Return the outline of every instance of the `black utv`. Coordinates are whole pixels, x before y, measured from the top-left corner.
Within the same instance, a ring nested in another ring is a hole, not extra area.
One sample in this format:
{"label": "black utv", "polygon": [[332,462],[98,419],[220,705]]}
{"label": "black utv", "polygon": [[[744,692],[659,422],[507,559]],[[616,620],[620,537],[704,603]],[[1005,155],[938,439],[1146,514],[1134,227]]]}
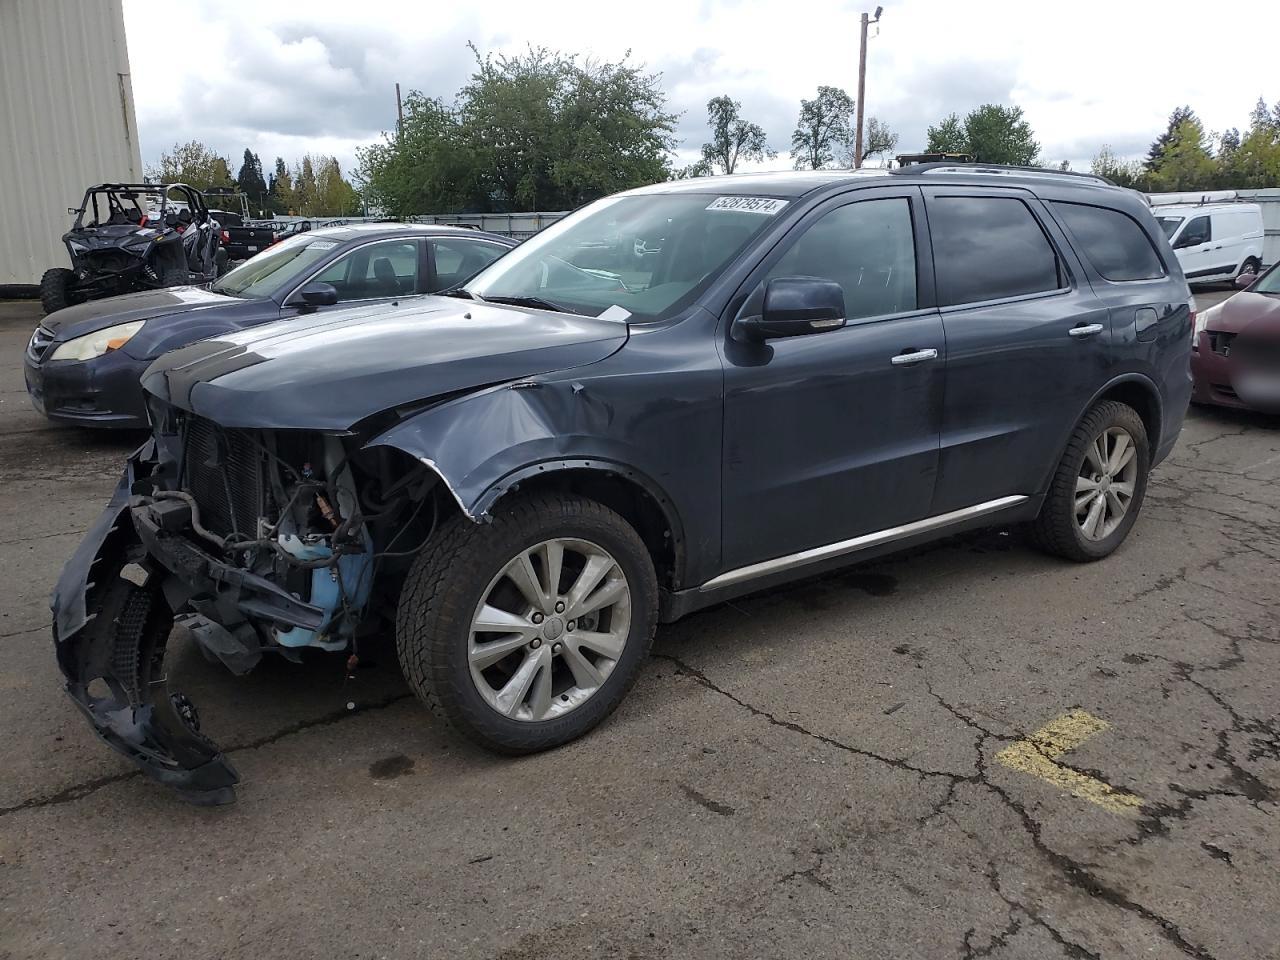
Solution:
{"label": "black utv", "polygon": [[53,268],[44,273],[40,286],[41,302],[46,313],[90,300],[147,289],[205,283],[224,273],[227,258],[220,242],[221,227],[211,214],[200,191],[184,183],[140,184],[106,183],[87,188],[81,206],[67,210],[76,218],[70,231],[63,236],[73,266]]}

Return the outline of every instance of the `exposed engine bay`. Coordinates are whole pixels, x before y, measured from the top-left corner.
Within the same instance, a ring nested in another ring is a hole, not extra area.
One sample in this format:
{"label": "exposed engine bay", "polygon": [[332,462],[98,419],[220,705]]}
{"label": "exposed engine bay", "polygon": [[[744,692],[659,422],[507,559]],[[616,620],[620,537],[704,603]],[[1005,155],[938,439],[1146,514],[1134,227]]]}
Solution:
{"label": "exposed engine bay", "polygon": [[180,693],[164,688],[163,647],[173,626],[185,628],[207,657],[242,675],[271,654],[297,660],[302,649],[349,650],[358,658],[361,639],[387,625],[404,572],[429,539],[440,517],[440,480],[426,465],[390,447],[362,450],[355,437],[306,431],[228,429],[190,413],[152,401],[153,439],[130,458],[128,471],[104,519],[115,523],[86,542],[102,544],[95,556],[73,559],[69,584],[87,562],[84,623],[55,596],[55,637],[69,691],[107,742],[195,802],[229,802],[237,775],[213,744],[200,734],[196,708]]}

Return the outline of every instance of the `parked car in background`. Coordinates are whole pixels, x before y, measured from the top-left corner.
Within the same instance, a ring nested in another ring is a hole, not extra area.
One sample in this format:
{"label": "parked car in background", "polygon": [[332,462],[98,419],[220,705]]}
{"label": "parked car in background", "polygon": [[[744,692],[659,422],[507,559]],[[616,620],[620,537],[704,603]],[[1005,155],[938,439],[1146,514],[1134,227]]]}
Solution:
{"label": "parked car in background", "polygon": [[67,211],[76,216],[71,229],[63,236],[72,266],[51,268],[43,274],[39,288],[42,305],[47,314],[75,304],[128,292],[212,281],[224,272],[228,258],[221,248],[221,227],[207,208],[200,192],[185,184],[131,184],[112,183],[95,185],[86,190],[81,207]]}
{"label": "parked car in background", "polygon": [[1229,281],[1241,275],[1252,276],[1262,267],[1264,228],[1261,207],[1255,203],[1229,201],[1198,204],[1161,204],[1153,207],[1153,212],[1179,260],[1187,280],[1193,283]]}
{"label": "parked car in background", "polygon": [[[116,496],[64,569],[53,598],[56,651],[70,693],[106,741],[192,801],[231,801],[238,774],[200,729],[190,700],[164,687],[163,645],[176,618],[205,653],[241,674],[269,655],[296,659],[301,649],[347,650],[368,633],[393,631],[406,680],[427,705],[477,743],[508,754],[545,750],[584,734],[609,715],[638,676],[658,623],[741,594],[978,526],[1027,522],[1045,550],[1075,561],[1099,560],[1119,548],[1139,515],[1150,469],[1174,448],[1190,391],[1191,296],[1171,249],[1140,197],[1094,177],[1028,170],[978,170],[926,164],[890,171],[826,171],[672,181],[599,200],[545,229],[449,294],[345,318],[316,315],[205,340],[162,357],[144,375],[154,435],[130,460]],[[618,237],[662,238],[643,255]]]}
{"label": "parked car in background", "polygon": [[149,423],[138,378],[154,357],[203,338],[344,305],[376,303],[440,291],[461,283],[516,244],[508,238],[450,227],[379,223],[309,231],[283,242],[234,269],[207,287],[187,286],[142,292],[59,310],[44,319],[31,338],[24,361],[26,387],[34,407],[51,419],[91,426],[139,428]]}
{"label": "parked car in background", "polygon": [[1259,277],[1241,276],[1235,283],[1243,289],[1226,300],[1198,314],[1191,365],[1194,382],[1193,403],[1253,409],[1269,413],[1280,413],[1280,265],[1274,265]]}

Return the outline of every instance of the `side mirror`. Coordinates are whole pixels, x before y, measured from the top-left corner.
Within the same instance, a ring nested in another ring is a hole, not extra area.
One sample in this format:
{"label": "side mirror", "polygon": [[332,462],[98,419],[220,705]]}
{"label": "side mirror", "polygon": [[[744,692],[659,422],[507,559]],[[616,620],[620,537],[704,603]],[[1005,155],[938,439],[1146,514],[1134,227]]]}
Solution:
{"label": "side mirror", "polygon": [[1239,290],[1246,290],[1254,283],[1257,278],[1258,274],[1254,273],[1242,273],[1235,277],[1232,285]]}
{"label": "side mirror", "polygon": [[734,325],[735,338],[756,342],[777,338],[813,334],[841,328],[846,322],[843,288],[833,281],[810,277],[774,278],[766,286],[761,315],[738,318]]}
{"label": "side mirror", "polygon": [[328,283],[313,280],[302,287],[297,296],[304,305],[311,307],[331,306],[338,303],[338,293],[335,287]]}

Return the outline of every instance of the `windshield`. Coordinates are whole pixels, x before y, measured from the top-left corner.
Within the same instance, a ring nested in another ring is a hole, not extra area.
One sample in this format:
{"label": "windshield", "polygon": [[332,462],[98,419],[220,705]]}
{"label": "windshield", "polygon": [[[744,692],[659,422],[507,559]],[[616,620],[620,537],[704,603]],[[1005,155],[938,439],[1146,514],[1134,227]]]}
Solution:
{"label": "windshield", "polygon": [[1272,295],[1280,295],[1280,264],[1277,264],[1267,271],[1248,288],[1251,293],[1258,293]]}
{"label": "windshield", "polygon": [[1183,221],[1183,217],[1156,217],[1157,221],[1164,233],[1166,239],[1171,239],[1178,227]]}
{"label": "windshield", "polygon": [[229,272],[210,286],[212,292],[249,299],[264,298],[272,296],[299,271],[326,258],[340,244],[336,240],[301,235],[278,242]]}
{"label": "windshield", "polygon": [[629,312],[633,321],[663,320],[689,305],[787,202],[783,200],[680,193],[613,197],[598,201],[544,230],[501,258],[466,285],[465,290],[484,299],[538,301],[572,313],[595,316],[616,305]]}

